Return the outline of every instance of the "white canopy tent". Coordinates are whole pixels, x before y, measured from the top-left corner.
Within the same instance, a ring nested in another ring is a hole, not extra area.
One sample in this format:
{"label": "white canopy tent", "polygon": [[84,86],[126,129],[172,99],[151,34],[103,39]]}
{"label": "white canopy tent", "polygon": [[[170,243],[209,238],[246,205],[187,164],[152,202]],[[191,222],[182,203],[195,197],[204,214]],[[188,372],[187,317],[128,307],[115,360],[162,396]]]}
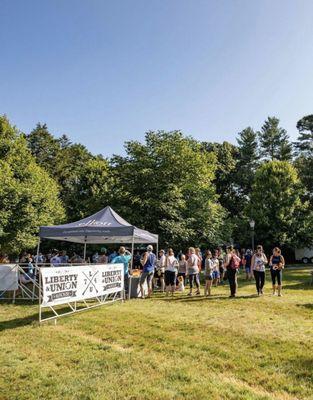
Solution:
{"label": "white canopy tent", "polygon": [[[39,239],[37,253],[39,253],[40,243],[40,239],[50,239],[84,244],[84,260],[86,257],[86,246],[88,243],[93,244],[99,244],[128,243],[132,245],[132,255],[134,251],[134,244],[156,244],[156,249],[158,253],[158,235],[149,232],[138,228],[130,224],[118,215],[111,207],[108,206],[98,212],[81,220],[67,224],[52,226],[40,226]],[[132,270],[132,262],[131,267]]]}

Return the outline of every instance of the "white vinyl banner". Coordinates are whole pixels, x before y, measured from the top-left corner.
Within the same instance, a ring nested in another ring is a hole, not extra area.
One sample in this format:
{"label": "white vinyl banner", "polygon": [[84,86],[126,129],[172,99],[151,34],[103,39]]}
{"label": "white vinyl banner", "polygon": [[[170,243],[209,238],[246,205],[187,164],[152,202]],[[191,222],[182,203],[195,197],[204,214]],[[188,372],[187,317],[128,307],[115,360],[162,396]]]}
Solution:
{"label": "white vinyl banner", "polygon": [[0,291],[15,290],[19,289],[18,288],[18,266],[15,264],[1,264],[0,267]]}
{"label": "white vinyl banner", "polygon": [[42,306],[46,307],[103,296],[114,293],[121,292],[124,288],[124,264],[96,264],[90,265],[41,268],[42,286]]}

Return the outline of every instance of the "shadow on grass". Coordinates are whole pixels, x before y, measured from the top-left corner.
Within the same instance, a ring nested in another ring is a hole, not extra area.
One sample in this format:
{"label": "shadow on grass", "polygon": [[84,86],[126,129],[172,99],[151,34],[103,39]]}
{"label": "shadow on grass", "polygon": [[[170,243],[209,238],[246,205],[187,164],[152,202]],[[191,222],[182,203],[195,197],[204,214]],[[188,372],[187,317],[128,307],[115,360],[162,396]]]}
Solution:
{"label": "shadow on grass", "polygon": [[208,302],[216,300],[223,300],[236,301],[237,299],[241,299],[258,298],[257,294],[253,294],[251,295],[240,295],[233,298],[231,298],[227,295],[212,295],[208,297],[204,297],[203,295],[195,295],[191,297],[186,295],[178,297],[173,297],[173,298],[169,296],[167,297],[153,297],[156,299],[160,301],[173,302]]}
{"label": "shadow on grass", "polygon": [[[2,321],[0,323],[0,332],[6,330],[13,329],[26,326],[29,325],[35,325],[39,326],[39,312],[32,314],[24,317],[16,318],[10,320]],[[48,310],[41,313],[43,319],[50,317],[54,315],[52,311]],[[67,311],[70,311],[70,308],[66,307],[62,307],[64,308],[58,308],[57,311],[61,313],[61,314]],[[46,322],[43,323],[51,322],[50,323],[54,321],[55,320],[50,320]],[[77,310],[81,309],[77,306]]]}
{"label": "shadow on grass", "polygon": [[298,307],[303,307],[313,311],[313,303],[308,303],[304,304],[297,304]]}
{"label": "shadow on grass", "polygon": [[2,304],[9,305],[19,306],[22,305],[34,306],[38,305],[38,300],[33,301],[24,299],[16,298],[14,303],[13,301],[13,298],[4,298],[6,299],[0,298],[0,305],[4,305]]}
{"label": "shadow on grass", "polygon": [[1,322],[0,323],[0,331],[8,330],[9,329],[13,329],[33,324],[36,320],[38,323],[38,313],[34,313],[36,314],[29,315],[24,317],[18,318],[13,319]]}
{"label": "shadow on grass", "polygon": [[284,280],[283,282],[283,287],[284,289],[297,290],[313,290],[313,285],[311,285],[309,281],[304,282],[300,283],[292,284],[285,284],[284,286]]}

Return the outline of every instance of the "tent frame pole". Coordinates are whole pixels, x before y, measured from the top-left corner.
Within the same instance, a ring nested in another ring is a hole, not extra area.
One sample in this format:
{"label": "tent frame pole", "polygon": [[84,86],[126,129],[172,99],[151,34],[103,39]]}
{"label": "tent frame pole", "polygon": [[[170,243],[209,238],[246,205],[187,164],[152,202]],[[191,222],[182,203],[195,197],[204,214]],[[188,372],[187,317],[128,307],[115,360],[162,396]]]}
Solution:
{"label": "tent frame pole", "polygon": [[131,297],[131,293],[132,273],[133,269],[134,251],[134,231],[133,233],[132,239],[131,252],[131,256],[130,273],[128,289],[128,299],[132,298]]}
{"label": "tent frame pole", "polygon": [[[36,282],[37,274],[41,274],[40,273],[38,265],[38,260],[39,256],[40,248],[41,239],[39,235],[36,254],[35,271],[35,275],[34,279]],[[35,285],[33,285],[32,300],[34,300],[35,294]],[[39,291],[41,290],[39,285]]]}
{"label": "tent frame pole", "polygon": [[87,236],[85,236],[84,248],[83,255],[84,262],[87,263],[86,256],[86,248],[87,242],[86,244],[87,238]]}
{"label": "tent frame pole", "polygon": [[41,241],[39,236],[38,240],[37,249],[36,265],[38,264],[38,260],[37,262],[39,254],[40,250],[40,245]]}
{"label": "tent frame pole", "polygon": [[39,270],[39,297],[38,295],[39,303],[39,325],[41,324],[42,320],[42,309],[41,305],[42,299],[42,280],[41,273]]}

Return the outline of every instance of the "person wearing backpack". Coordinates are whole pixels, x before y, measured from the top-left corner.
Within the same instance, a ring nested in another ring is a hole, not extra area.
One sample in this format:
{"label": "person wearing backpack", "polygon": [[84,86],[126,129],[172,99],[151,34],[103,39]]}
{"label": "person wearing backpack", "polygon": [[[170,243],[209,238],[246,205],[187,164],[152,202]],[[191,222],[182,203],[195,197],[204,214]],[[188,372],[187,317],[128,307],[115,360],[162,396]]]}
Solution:
{"label": "person wearing backpack", "polygon": [[263,289],[265,281],[265,265],[268,261],[266,256],[261,245],[258,245],[255,253],[252,257],[251,264],[251,266],[253,273],[255,279],[257,292],[258,296],[263,295]]}
{"label": "person wearing backpack", "polygon": [[282,296],[281,289],[282,291],[282,269],[284,269],[285,263],[284,257],[282,256],[281,251],[277,246],[273,250],[273,254],[270,259],[269,263],[272,281],[273,295],[276,295],[276,279],[277,281],[277,290],[278,296]]}
{"label": "person wearing backpack", "polygon": [[227,249],[227,253],[224,266],[226,268],[227,272],[227,277],[229,282],[230,290],[230,297],[232,298],[236,296],[237,288],[237,272],[240,267],[240,258],[237,256],[233,246],[228,246]]}

